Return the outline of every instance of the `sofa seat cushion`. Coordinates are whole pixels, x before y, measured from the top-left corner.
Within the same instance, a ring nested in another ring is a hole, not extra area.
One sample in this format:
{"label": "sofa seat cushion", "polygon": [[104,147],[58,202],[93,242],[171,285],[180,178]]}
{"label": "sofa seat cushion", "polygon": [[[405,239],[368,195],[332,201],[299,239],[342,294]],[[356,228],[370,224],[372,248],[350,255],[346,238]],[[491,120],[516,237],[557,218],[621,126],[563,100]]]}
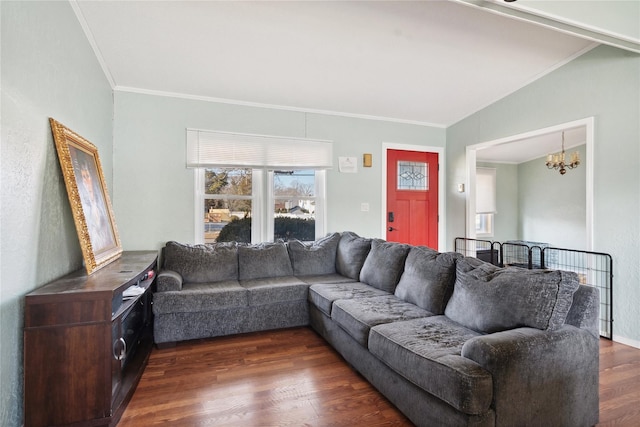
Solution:
{"label": "sofa seat cushion", "polygon": [[393,293],[404,270],[405,259],[411,247],[410,245],[393,242],[389,242],[379,239],[372,239],[371,249],[365,261],[360,274],[360,281],[368,284],[382,290]]}
{"label": "sofa seat cushion", "polygon": [[542,330],[555,330],[563,326],[573,301],[573,296],[579,285],[577,273],[557,270],[529,270],[516,267],[501,268],[474,258],[463,258],[456,263],[456,280],[452,296],[445,310],[445,315],[456,322],[479,332],[492,333],[522,327],[530,327]]}
{"label": "sofa seat cushion", "polygon": [[438,315],[444,314],[445,307],[453,291],[456,269],[456,260],[462,258],[462,255],[453,252],[441,253],[424,246],[416,246],[411,248],[405,262],[404,271],[395,290],[395,294],[398,298],[414,304],[426,310]]}
{"label": "sofa seat cushion", "polygon": [[380,324],[423,317],[432,316],[433,314],[414,305],[401,300],[392,295],[385,295],[376,297],[366,298],[346,299],[338,300],[334,302],[331,314],[331,318],[359,343],[364,347],[367,347],[370,328]]}
{"label": "sofa seat cushion", "polygon": [[396,372],[426,391],[444,401],[464,413],[471,415],[478,415],[487,412],[492,402],[493,392],[492,378],[491,374],[475,362],[461,356],[462,347],[466,341],[481,334],[457,324],[444,316],[434,316],[379,325],[371,328],[368,345],[370,352]]}
{"label": "sofa seat cushion", "polygon": [[353,282],[349,283],[327,283],[310,285],[308,297],[309,302],[313,304],[325,314],[330,317],[333,302],[339,299],[347,299],[371,297],[385,295],[389,295],[389,293],[360,282]]}
{"label": "sofa seat cushion", "polygon": [[341,237],[339,233],[333,233],[325,237],[312,242],[303,242],[296,240],[291,240],[287,242],[287,246],[294,275],[298,276],[305,275],[312,275],[331,274],[336,273],[336,254],[339,241]]}
{"label": "sofa seat cushion", "polygon": [[201,312],[211,310],[244,307],[248,306],[248,291],[244,288],[235,280],[210,283],[184,283],[181,291],[176,291],[158,292],[154,294],[153,309],[155,314],[186,312]]}
{"label": "sofa seat cushion", "polygon": [[329,284],[336,283],[351,283],[358,282],[355,280],[337,273],[331,274],[309,275],[297,276],[296,277],[305,283],[312,284],[318,284],[325,283]]}
{"label": "sofa seat cushion", "polygon": [[309,285],[295,277],[291,276],[287,277],[265,278],[240,281],[241,286],[248,291],[248,304],[251,306],[256,306],[281,302],[301,300],[302,301],[306,300]]}

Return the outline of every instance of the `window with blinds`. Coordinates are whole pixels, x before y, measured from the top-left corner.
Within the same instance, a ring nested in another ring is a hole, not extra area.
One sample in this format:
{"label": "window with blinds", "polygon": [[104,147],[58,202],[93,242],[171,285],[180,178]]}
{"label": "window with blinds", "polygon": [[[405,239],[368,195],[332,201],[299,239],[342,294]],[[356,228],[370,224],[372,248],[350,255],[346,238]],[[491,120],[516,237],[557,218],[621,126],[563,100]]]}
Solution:
{"label": "window with blinds", "polygon": [[496,168],[477,167],[476,170],[476,235],[480,237],[489,237],[494,235],[494,216],[497,212],[496,203]]}
{"label": "window with blinds", "polygon": [[272,170],[327,169],[332,168],[332,142],[328,141],[302,138],[280,137],[263,135],[245,134],[187,129],[187,142],[186,165],[190,168],[213,167],[238,167],[267,168]]}
{"label": "window with blinds", "polygon": [[326,192],[326,169],[332,168],[332,143],[329,141],[187,129],[186,167],[196,169],[196,214],[195,218],[196,242],[210,243],[231,240],[255,243],[280,239],[312,240],[325,234],[326,212],[325,208]]}

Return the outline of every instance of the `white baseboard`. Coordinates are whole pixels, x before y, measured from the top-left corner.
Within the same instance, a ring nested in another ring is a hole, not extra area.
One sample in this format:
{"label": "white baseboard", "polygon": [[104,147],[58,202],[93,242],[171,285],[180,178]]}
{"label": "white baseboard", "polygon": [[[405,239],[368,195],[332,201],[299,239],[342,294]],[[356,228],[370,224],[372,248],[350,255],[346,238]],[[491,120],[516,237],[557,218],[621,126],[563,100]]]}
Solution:
{"label": "white baseboard", "polygon": [[633,347],[640,349],[640,341],[636,340],[634,340],[621,336],[615,335],[614,333],[613,337],[613,341]]}

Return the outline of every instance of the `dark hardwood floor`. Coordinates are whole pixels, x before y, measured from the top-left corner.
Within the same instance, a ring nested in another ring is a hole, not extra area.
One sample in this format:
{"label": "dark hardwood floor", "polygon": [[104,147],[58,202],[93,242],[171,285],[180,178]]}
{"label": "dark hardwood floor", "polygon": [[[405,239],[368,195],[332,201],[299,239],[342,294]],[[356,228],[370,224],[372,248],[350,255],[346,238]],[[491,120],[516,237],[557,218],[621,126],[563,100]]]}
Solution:
{"label": "dark hardwood floor", "polygon": [[640,426],[640,349],[638,349],[608,340],[601,339],[600,344],[600,421],[599,426]]}
{"label": "dark hardwood floor", "polygon": [[[329,345],[309,328],[289,329],[180,343],[174,348],[162,350],[155,348],[138,387],[117,427],[149,426],[164,424],[175,426],[368,426],[412,426],[410,422],[362,377],[350,368]],[[600,426],[640,426],[640,350],[607,340],[600,340]]]}

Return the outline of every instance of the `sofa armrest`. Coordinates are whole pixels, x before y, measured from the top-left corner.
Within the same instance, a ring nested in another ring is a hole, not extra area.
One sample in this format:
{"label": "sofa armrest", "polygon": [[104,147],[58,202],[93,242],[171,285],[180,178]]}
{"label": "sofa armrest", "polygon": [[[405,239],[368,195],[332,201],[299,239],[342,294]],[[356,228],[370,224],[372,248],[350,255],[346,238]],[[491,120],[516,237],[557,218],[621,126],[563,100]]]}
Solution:
{"label": "sofa armrest", "polygon": [[600,290],[594,287],[585,285],[580,285],[573,296],[573,302],[566,319],[566,324],[572,325],[587,330],[594,336],[599,338],[600,333],[599,326],[600,294]]}
{"label": "sofa armrest", "polygon": [[156,284],[158,292],[173,291],[178,291],[182,290],[182,286],[183,282],[182,276],[178,273],[174,271],[165,269],[160,271],[157,277],[157,282]]}
{"label": "sofa armrest", "polygon": [[[462,349],[462,356],[475,361],[492,374],[494,395],[492,404],[496,414],[496,425],[535,425],[588,426],[597,424],[599,415],[599,339],[586,330],[567,325],[555,331],[544,331],[532,328],[521,328],[475,337],[466,342]],[[514,405],[513,402],[527,402],[527,405]]]}

